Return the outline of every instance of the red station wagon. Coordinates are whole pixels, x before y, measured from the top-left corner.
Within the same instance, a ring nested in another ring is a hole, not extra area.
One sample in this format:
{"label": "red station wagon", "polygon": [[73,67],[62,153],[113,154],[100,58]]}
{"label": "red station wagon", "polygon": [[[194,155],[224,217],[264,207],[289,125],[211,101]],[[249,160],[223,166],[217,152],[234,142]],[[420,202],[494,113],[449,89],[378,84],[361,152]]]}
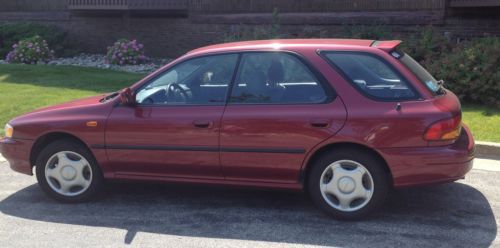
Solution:
{"label": "red station wagon", "polygon": [[13,119],[6,126],[6,137],[0,140],[0,152],[9,162],[12,169],[33,176],[33,166],[40,186],[50,197],[66,202],[81,202],[98,193],[105,179],[119,179],[216,184],[305,190],[319,207],[339,219],[356,219],[366,215],[382,204],[391,188],[450,182],[460,179],[471,169],[474,151],[474,141],[470,131],[461,121],[461,107],[457,98],[407,54],[397,50],[400,41],[311,39],[307,40],[278,40],[239,42],[204,47],[190,52],[128,88],[116,93],[92,97],[38,110]]}

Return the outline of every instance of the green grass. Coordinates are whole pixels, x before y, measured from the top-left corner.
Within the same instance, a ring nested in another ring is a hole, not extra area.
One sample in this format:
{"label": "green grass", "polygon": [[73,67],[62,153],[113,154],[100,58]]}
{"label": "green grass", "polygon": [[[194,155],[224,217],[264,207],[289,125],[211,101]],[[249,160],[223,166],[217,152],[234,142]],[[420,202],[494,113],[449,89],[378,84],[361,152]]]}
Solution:
{"label": "green grass", "polygon": [[108,70],[88,68],[65,66],[15,65],[0,65],[0,136],[4,133],[3,125],[14,117],[41,107],[64,102],[74,99],[118,90],[130,85],[142,78],[145,75],[138,74],[119,72]]}
{"label": "green grass", "polygon": [[481,141],[500,142],[500,110],[494,108],[482,106],[474,105],[466,105],[462,107],[463,115],[463,120],[471,129],[475,139]]}
{"label": "green grass", "polygon": [[[0,127],[0,134],[3,134],[3,125],[12,118],[19,115],[41,107],[101,93],[119,90],[141,79],[145,75],[119,72],[109,70],[75,67],[34,66],[28,65],[0,65]],[[469,125],[476,139],[484,141],[500,142],[500,110],[483,106],[467,105],[463,107],[463,121]]]}

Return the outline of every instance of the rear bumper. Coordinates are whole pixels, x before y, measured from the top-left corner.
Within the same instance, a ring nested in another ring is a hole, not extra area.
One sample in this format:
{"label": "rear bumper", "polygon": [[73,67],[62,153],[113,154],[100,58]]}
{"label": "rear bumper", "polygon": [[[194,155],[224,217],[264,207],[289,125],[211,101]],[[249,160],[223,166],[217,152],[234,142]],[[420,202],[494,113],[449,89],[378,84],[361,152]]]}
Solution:
{"label": "rear bumper", "polygon": [[12,170],[25,174],[29,175],[33,175],[32,167],[30,163],[30,151],[34,141],[28,140],[21,140],[4,138],[0,138],[0,152],[4,158],[8,161]]}
{"label": "rear bumper", "polygon": [[411,148],[394,148],[380,149],[381,154],[386,160],[393,176],[393,182],[395,187],[405,187],[456,181],[463,178],[472,169],[474,156],[474,140],[468,127],[464,125],[462,132],[458,140],[452,145],[433,147]]}

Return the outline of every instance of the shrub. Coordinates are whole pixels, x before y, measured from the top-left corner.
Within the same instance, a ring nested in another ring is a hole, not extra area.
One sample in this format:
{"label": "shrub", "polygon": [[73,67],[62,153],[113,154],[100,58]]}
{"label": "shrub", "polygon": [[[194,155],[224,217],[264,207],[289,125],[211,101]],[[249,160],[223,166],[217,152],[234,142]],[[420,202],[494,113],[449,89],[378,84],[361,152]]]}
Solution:
{"label": "shrub", "polygon": [[441,54],[440,59],[432,60],[425,60],[425,66],[436,78],[445,80],[445,86],[454,92],[463,102],[485,104],[500,108],[500,69],[500,38],[488,37],[490,38],[480,38],[457,45],[451,52],[447,53]]}
{"label": "shrub", "polygon": [[115,42],[113,46],[109,47],[107,53],[106,58],[106,62],[109,64],[125,65],[130,64],[141,64],[145,62],[146,58],[144,55],[144,48],[143,44],[140,44],[135,40],[130,41],[125,39],[121,39]]}
{"label": "shrub", "polygon": [[343,25],[342,38],[359,39],[368,39],[379,40],[392,39],[393,37],[391,29],[387,26],[383,25],[375,25],[371,26],[357,25]]}
{"label": "shrub", "polygon": [[421,63],[425,63],[425,61],[437,60],[441,59],[442,55],[450,53],[455,45],[441,32],[432,26],[426,26],[424,27],[417,27],[413,34],[407,37],[400,37],[400,39],[404,41],[400,47],[404,51],[411,55],[414,59]]}
{"label": "shrub", "polygon": [[404,41],[400,47],[400,49],[409,54],[425,67],[434,77],[445,81],[445,87],[456,93],[462,102],[467,103],[486,104],[500,108],[500,64],[500,38],[476,38],[459,44],[451,41],[449,37],[434,27],[430,26],[421,27],[417,27],[411,35],[397,36],[392,34],[390,28],[382,25],[366,26],[361,26],[352,25],[343,27],[343,31],[336,37],[349,38],[376,39],[376,40],[393,39],[400,39]]}
{"label": "shrub", "polygon": [[240,26],[235,28],[230,32],[225,34],[224,38],[224,42],[230,42],[248,40],[258,40],[273,39],[284,38],[285,36],[280,33],[281,29],[281,17],[278,8],[274,8],[272,15],[272,22],[268,25],[264,25],[256,27],[239,25]]}
{"label": "shrub", "polygon": [[39,62],[47,62],[54,57],[54,51],[50,50],[46,41],[41,37],[37,35],[37,36],[23,40],[18,43],[13,45],[13,49],[6,57],[6,61],[9,63],[16,63],[35,64]]}
{"label": "shrub", "polygon": [[37,35],[41,36],[55,52],[56,54],[61,55],[65,53],[66,33],[55,26],[50,26],[27,22],[16,22],[14,23],[6,23],[0,24],[0,57],[5,57],[9,51],[11,51],[12,46],[22,40],[27,39],[33,37]]}

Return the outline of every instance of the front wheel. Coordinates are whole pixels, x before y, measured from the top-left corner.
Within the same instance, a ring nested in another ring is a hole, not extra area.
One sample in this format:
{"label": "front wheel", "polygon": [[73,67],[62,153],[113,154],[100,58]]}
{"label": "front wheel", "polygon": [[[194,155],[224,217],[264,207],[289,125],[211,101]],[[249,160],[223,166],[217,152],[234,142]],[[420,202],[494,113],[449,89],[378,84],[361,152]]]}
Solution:
{"label": "front wheel", "polygon": [[308,188],[309,194],[314,202],[322,209],[336,218],[344,220],[353,220],[361,218],[372,212],[383,203],[389,190],[389,182],[387,172],[382,168],[384,166],[378,158],[370,154],[354,150],[340,149],[330,154],[326,154],[316,161],[308,178]]}
{"label": "front wheel", "polygon": [[38,156],[36,163],[36,174],[38,182],[43,191],[51,197],[62,202],[80,202],[88,200],[96,194],[102,183],[103,179],[102,175],[93,156],[86,147],[73,140],[60,140],[52,143],[42,150]]}

